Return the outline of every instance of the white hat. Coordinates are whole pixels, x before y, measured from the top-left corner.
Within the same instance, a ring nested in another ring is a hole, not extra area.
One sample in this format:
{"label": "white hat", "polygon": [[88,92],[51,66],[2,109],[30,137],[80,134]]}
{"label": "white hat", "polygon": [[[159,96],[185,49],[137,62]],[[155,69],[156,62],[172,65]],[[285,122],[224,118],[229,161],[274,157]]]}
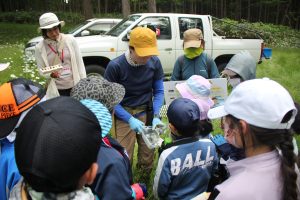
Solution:
{"label": "white hat", "polygon": [[40,16],[39,21],[40,26],[39,29],[49,29],[54,27],[60,24],[62,25],[60,26],[64,26],[65,22],[63,21],[59,21],[58,17],[53,13],[44,13],[44,14]]}
{"label": "white hat", "polygon": [[[286,89],[276,82],[267,78],[261,79],[255,79],[243,82],[236,87],[229,96],[226,100],[224,105],[212,109],[208,111],[208,117],[211,119],[219,118],[230,114],[239,119],[245,120],[248,123],[255,126],[263,128],[274,129],[289,129],[294,121],[297,111],[294,104],[293,100],[289,93]],[[285,115],[293,109],[293,115],[289,121],[285,123],[281,122]]]}

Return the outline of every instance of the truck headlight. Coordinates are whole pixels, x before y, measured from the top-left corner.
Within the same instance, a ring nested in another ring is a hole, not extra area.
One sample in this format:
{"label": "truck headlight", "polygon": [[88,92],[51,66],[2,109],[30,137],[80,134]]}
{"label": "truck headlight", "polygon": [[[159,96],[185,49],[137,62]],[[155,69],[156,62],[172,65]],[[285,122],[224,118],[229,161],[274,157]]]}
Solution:
{"label": "truck headlight", "polygon": [[25,49],[31,47],[32,47],[38,44],[38,42],[30,42],[32,43],[28,43],[25,45]]}

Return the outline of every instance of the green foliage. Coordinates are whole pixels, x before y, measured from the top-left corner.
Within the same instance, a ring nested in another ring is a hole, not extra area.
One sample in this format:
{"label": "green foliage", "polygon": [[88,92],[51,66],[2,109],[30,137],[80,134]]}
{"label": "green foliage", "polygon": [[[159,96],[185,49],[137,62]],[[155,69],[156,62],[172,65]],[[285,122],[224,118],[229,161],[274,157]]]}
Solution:
{"label": "green foliage", "polygon": [[264,41],[267,46],[274,47],[300,48],[300,31],[295,30],[290,28],[286,26],[269,24],[265,24],[261,22],[251,23],[245,20],[237,21],[225,18],[221,20],[214,18],[213,24],[214,30],[217,34],[221,36],[225,36],[228,38],[257,38],[260,36]]}
{"label": "green foliage", "polygon": [[[61,20],[65,21],[67,25],[68,24],[78,24],[84,21],[84,16],[78,13],[68,12],[57,12],[53,11],[58,17]],[[43,14],[42,12],[41,14]]]}
{"label": "green foliage", "polygon": [[[16,12],[6,12],[0,13],[0,22],[18,23],[21,24],[37,24],[38,26],[39,21],[39,17],[45,12],[38,12],[30,11],[32,12],[24,11],[18,11]],[[84,21],[84,16],[78,13],[69,12],[65,12],[57,11],[59,12],[54,11],[50,11],[50,12],[54,12],[58,17],[59,19],[65,21],[67,25],[68,24],[78,24]],[[94,17],[101,18],[123,18],[121,13],[109,13],[105,14],[95,14]]]}
{"label": "green foliage", "polygon": [[122,13],[109,13],[105,14],[102,13],[98,14],[94,14],[94,17],[97,18],[121,18],[122,20],[123,16]]}
{"label": "green foliage", "polygon": [[19,23],[23,23],[21,24],[30,23],[38,23],[38,18],[39,20],[40,13],[36,12],[28,12],[22,11],[19,11],[15,12],[4,12],[0,13],[0,22],[7,22],[14,23],[12,22]]}
{"label": "green foliage", "polygon": [[[28,24],[26,23],[34,24],[38,24],[39,18],[44,12],[37,12],[31,11],[33,12],[22,11],[19,11],[15,12],[6,12],[0,13],[0,22],[8,22],[13,23]],[[57,15],[59,19],[64,21],[68,24],[76,24],[81,22],[84,21],[84,16],[80,14],[76,13],[68,12],[61,12],[51,11],[53,12]]]}

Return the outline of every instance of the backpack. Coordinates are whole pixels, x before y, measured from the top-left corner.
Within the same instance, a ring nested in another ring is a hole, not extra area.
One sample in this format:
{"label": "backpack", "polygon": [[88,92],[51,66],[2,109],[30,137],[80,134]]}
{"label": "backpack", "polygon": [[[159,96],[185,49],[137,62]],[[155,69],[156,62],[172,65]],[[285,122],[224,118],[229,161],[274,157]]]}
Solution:
{"label": "backpack", "polygon": [[[211,66],[209,61],[208,63],[208,56],[209,55],[205,54],[206,55],[205,64],[204,62],[205,68],[206,70],[208,75],[208,79],[212,78],[211,77]],[[181,55],[178,59],[180,71],[180,79],[183,80],[182,77],[182,68],[184,64],[184,55]]]}

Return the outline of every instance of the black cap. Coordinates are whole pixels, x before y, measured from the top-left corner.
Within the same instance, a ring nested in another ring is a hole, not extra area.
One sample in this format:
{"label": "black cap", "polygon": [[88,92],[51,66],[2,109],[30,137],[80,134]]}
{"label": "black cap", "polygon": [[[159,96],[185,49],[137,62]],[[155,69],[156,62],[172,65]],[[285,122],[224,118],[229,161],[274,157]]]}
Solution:
{"label": "black cap", "polygon": [[95,115],[87,108],[78,101],[70,97],[58,97],[41,103],[37,105],[26,115],[17,131],[17,136],[15,142],[15,155],[18,168],[25,181],[35,190],[39,192],[44,192],[61,193],[70,192],[77,189],[78,184],[81,177],[90,167],[96,161],[98,152],[100,147],[101,137],[101,128]]}
{"label": "black cap", "polygon": [[187,133],[184,131],[192,131],[192,130],[196,131],[199,125],[200,116],[200,112],[199,108],[196,103],[189,99],[185,98],[177,98],[170,104],[168,108],[167,115],[169,122],[175,126],[182,134]]}

